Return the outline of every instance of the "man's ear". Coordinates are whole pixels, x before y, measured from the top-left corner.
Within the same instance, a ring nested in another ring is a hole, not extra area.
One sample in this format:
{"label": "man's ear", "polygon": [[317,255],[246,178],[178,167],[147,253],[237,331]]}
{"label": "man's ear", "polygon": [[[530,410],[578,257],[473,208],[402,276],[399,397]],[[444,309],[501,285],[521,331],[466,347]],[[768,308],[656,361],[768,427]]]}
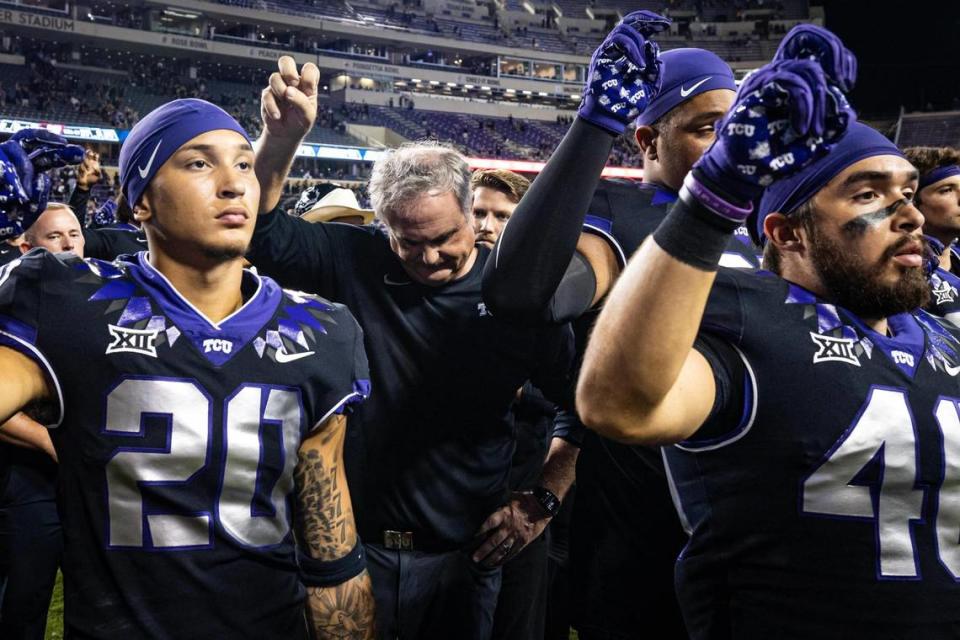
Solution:
{"label": "man's ear", "polygon": [[767,215],[764,221],[764,231],[767,241],[775,245],[781,254],[791,252],[796,253],[803,252],[807,247],[807,236],[802,230],[802,225],[793,224],[787,216],[779,212],[774,212]]}
{"label": "man's ear", "polygon": [[137,202],[132,208],[133,219],[141,224],[146,221],[150,220],[152,217],[152,208],[150,204],[150,199],[146,191],[140,196]]}
{"label": "man's ear", "polygon": [[658,132],[650,126],[641,125],[636,127],[635,138],[643,154],[645,160],[658,160],[658,155],[657,143],[658,139]]}

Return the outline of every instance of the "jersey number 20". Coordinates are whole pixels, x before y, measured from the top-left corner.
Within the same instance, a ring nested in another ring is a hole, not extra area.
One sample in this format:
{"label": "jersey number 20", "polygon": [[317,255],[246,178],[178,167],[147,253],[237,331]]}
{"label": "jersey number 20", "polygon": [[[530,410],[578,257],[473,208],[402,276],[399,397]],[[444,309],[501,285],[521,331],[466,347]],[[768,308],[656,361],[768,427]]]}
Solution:
{"label": "jersey number 20", "polygon": [[[105,432],[113,435],[142,436],[142,417],[159,416],[169,420],[166,450],[122,446],[106,465],[110,547],[197,548],[212,545],[212,526],[215,519],[230,536],[243,545],[257,547],[279,544],[289,532],[286,499],[293,487],[293,469],[296,463],[295,453],[301,437],[302,408],[299,395],[295,390],[258,385],[242,385],[225,401],[223,440],[224,462],[216,503],[190,514],[147,513],[145,519],[141,487],[145,485],[165,485],[173,487],[187,482],[211,462],[212,400],[195,381],[182,379],[144,379],[130,378],[120,383],[107,397]],[[253,507],[262,453],[261,428],[278,428],[283,446],[283,469],[268,496],[273,513],[253,515]]]}

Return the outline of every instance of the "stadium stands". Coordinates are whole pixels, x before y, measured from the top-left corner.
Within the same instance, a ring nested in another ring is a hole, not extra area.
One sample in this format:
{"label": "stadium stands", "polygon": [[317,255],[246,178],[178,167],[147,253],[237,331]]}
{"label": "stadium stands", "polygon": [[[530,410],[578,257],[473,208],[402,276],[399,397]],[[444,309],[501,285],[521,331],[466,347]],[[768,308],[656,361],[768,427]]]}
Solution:
{"label": "stadium stands", "polygon": [[897,130],[896,142],[903,147],[908,146],[947,146],[960,147],[960,111],[941,112],[910,114],[902,115]]}

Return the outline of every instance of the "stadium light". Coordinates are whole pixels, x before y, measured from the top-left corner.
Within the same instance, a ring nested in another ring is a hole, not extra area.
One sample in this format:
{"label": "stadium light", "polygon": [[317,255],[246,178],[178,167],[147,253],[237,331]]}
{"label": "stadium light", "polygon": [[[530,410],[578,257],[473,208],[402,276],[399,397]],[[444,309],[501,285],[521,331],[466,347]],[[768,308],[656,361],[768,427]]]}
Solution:
{"label": "stadium light", "polygon": [[464,88],[469,90],[475,88],[475,86],[471,84],[466,84],[465,83]]}

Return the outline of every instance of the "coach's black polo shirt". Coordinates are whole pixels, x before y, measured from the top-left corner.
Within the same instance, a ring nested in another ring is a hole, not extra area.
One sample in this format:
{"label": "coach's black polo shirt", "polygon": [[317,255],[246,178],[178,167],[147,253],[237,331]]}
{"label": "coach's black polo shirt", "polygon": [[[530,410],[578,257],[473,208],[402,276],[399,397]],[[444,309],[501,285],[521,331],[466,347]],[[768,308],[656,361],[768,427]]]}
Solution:
{"label": "coach's black polo shirt", "polygon": [[[504,500],[515,441],[510,406],[521,386],[530,379],[550,398],[571,398],[572,333],[569,327],[517,327],[490,316],[481,298],[481,274],[490,250],[481,247],[471,272],[452,283],[433,288],[410,280],[390,246],[385,232],[375,226],[359,227],[337,223],[309,223],[276,211],[259,217],[248,257],[260,272],[277,280],[283,287],[315,293],[347,305],[363,327],[373,390],[349,427],[345,451],[348,477],[361,537],[367,542],[382,542],[384,530],[413,531],[415,548],[439,551],[467,545],[482,522]],[[560,359],[566,366],[537,367]]]}

